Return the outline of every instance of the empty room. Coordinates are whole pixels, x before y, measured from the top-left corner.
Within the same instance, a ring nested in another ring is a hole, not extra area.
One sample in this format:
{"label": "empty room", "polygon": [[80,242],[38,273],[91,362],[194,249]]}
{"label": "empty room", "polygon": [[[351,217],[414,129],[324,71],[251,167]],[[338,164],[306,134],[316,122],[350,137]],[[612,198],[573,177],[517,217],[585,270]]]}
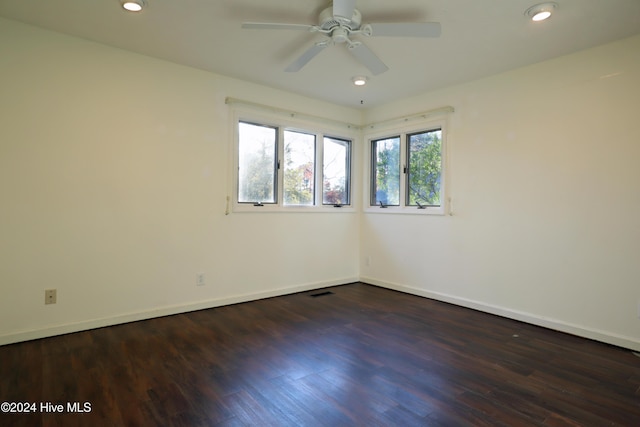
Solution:
{"label": "empty room", "polygon": [[99,0],[0,0],[0,426],[638,426],[640,419],[640,4],[638,0],[459,0],[302,0]]}

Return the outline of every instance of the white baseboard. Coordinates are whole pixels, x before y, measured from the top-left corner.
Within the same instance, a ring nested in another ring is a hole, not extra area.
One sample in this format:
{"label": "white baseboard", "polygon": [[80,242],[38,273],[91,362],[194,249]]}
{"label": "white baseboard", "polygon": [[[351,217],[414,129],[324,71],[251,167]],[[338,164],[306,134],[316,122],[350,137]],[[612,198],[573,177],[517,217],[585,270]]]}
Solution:
{"label": "white baseboard", "polygon": [[357,277],[305,284],[291,287],[279,288],[267,291],[247,294],[177,305],[160,307],[145,311],[116,315],[111,317],[92,319],[78,322],[49,326],[44,328],[17,332],[0,336],[0,345],[9,344],[93,329],[137,321],[217,307],[267,298],[347,284],[360,281]]}
{"label": "white baseboard", "polygon": [[399,291],[461,306],[543,327],[598,341],[633,350],[640,351],[640,342],[636,339],[581,326],[550,318],[540,316],[529,313],[489,304],[438,292],[434,292],[417,288],[382,281],[367,277],[361,277],[359,281],[369,284]]}

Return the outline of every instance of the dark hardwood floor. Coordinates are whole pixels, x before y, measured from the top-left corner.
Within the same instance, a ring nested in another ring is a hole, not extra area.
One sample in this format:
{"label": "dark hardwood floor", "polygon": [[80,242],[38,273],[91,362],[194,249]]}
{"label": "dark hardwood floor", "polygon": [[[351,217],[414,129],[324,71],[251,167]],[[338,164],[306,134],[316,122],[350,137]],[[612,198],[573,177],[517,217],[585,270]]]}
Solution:
{"label": "dark hardwood floor", "polygon": [[[0,402],[36,403],[36,413],[0,413],[0,426],[447,426],[640,426],[640,360],[631,351],[415,296],[359,283],[54,337],[0,347]],[[56,405],[63,404],[63,413],[45,413]],[[79,408],[91,410],[81,413],[68,411]],[[313,297],[326,290],[333,293]]]}

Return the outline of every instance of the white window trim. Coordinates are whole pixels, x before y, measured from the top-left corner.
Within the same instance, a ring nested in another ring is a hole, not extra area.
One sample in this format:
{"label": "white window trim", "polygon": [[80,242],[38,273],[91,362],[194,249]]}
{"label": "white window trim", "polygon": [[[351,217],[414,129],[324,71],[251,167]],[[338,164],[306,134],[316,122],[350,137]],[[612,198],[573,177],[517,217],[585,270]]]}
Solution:
{"label": "white window trim", "polygon": [[[325,122],[313,120],[313,116],[306,116],[298,118],[292,113],[287,116],[279,112],[270,113],[262,108],[252,108],[250,104],[235,106],[232,111],[232,134],[230,151],[231,155],[230,182],[228,199],[231,203],[231,212],[237,213],[353,213],[357,211],[356,203],[358,198],[354,181],[357,172],[354,167],[354,162],[356,154],[356,145],[359,138],[359,129],[349,124],[342,125],[329,121]],[[281,145],[283,144],[283,135],[285,130],[301,132],[316,135],[316,172],[315,176],[316,200],[314,206],[283,205],[283,187],[284,175],[282,166],[277,172],[277,199],[275,204],[265,204],[261,206],[255,206],[249,203],[238,203],[238,179],[237,175],[239,158],[239,134],[238,125],[240,121],[278,127],[278,160],[283,164]],[[323,177],[322,164],[324,146],[323,141],[324,136],[347,140],[351,141],[350,190],[350,204],[339,207],[322,204],[322,181]]]}
{"label": "white window trim", "polygon": [[[448,119],[442,118],[413,121],[409,124],[388,127],[386,130],[373,130],[365,134],[363,139],[366,145],[366,156],[363,169],[363,210],[365,214],[394,214],[417,215],[436,215],[441,216],[451,214],[450,209],[448,162]],[[371,206],[372,166],[372,141],[400,136],[401,144],[401,168],[406,159],[406,135],[412,133],[431,130],[438,128],[442,129],[442,161],[441,184],[441,205],[436,207],[430,205],[423,209],[412,206],[405,206],[406,200],[406,174],[401,171],[400,190],[400,206],[387,206],[383,208],[379,206]]]}

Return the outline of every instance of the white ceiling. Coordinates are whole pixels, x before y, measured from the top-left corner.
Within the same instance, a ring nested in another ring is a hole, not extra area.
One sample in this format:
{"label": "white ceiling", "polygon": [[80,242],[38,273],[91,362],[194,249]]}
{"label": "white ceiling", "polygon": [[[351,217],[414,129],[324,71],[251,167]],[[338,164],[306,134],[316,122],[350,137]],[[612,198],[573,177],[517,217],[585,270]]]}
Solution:
{"label": "white ceiling", "polygon": [[[122,10],[118,0],[0,0],[0,16],[127,50],[347,106],[367,108],[408,96],[516,68],[640,33],[640,0],[555,0],[559,6],[551,19],[535,24],[524,16],[525,10],[542,0],[357,0],[357,7],[363,15],[363,22],[393,22],[436,21],[442,24],[442,36],[434,39],[386,38],[360,38],[391,69],[374,77],[340,45],[327,48],[298,73],[285,73],[283,69],[322,36],[309,33],[285,30],[241,30],[241,23],[247,21],[316,24],[319,12],[331,4],[328,0],[147,0],[147,9],[135,15]],[[367,75],[370,82],[364,87],[354,87],[350,79],[357,75]]]}

